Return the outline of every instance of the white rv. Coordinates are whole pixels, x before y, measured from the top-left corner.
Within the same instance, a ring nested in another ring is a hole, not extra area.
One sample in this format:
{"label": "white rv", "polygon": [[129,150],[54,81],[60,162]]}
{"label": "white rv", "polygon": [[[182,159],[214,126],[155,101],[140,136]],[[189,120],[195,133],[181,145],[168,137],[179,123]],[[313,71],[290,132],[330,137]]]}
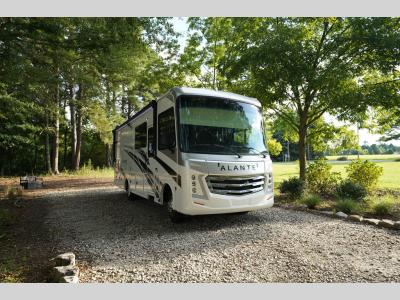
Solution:
{"label": "white rv", "polygon": [[273,188],[272,165],[267,149],[260,102],[255,99],[231,93],[203,89],[187,88],[174,88],[166,94],[149,104],[122,124],[114,129],[114,152],[115,184],[126,190],[130,199],[140,196],[166,206],[173,222],[181,221],[183,215],[193,215],[244,212],[273,206]]}

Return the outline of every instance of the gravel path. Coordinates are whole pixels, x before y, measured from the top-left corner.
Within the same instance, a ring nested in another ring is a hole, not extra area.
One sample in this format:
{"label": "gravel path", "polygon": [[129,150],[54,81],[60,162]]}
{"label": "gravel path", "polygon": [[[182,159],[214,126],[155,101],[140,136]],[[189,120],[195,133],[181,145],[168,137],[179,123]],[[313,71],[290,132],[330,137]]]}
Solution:
{"label": "gravel path", "polygon": [[250,213],[246,215],[227,215],[194,217],[181,224],[171,224],[163,208],[146,200],[128,201],[124,192],[116,188],[106,188],[53,193],[45,197],[49,212],[44,222],[56,233],[57,249],[61,252],[74,251],[78,260],[87,262],[90,266],[81,272],[80,282],[391,282],[400,282],[400,236],[399,232],[339,220],[303,212],[274,208]]}

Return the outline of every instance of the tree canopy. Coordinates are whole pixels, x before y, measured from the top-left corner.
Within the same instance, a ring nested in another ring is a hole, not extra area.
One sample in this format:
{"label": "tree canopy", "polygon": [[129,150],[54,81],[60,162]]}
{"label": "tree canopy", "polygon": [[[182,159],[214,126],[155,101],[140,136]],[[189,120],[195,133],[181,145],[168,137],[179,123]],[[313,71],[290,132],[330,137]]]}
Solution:
{"label": "tree canopy", "polygon": [[358,146],[357,136],[347,127],[334,125],[323,118],[328,113],[342,120],[373,128],[376,132],[385,133],[388,140],[400,138],[400,90],[399,86],[400,36],[400,18],[231,18],[189,18],[186,45],[179,45],[172,18],[0,18],[0,174],[14,174],[46,171],[56,173],[63,169],[76,169],[90,158],[95,166],[110,166],[111,129],[145,105],[174,86],[194,86],[234,92],[258,98],[262,103],[268,126],[271,154],[289,153],[289,144],[296,144],[300,165],[300,176],[304,178],[307,152],[341,151]]}

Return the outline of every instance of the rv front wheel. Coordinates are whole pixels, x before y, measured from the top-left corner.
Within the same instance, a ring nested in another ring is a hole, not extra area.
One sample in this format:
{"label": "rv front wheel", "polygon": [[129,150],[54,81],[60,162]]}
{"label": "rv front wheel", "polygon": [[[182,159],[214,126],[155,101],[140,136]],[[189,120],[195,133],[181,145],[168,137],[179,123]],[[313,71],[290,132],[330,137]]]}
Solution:
{"label": "rv front wheel", "polygon": [[164,200],[166,204],[168,213],[170,220],[174,223],[179,223],[183,221],[184,219],[184,215],[174,210],[172,206],[173,200],[173,198],[171,190],[168,187],[164,195]]}

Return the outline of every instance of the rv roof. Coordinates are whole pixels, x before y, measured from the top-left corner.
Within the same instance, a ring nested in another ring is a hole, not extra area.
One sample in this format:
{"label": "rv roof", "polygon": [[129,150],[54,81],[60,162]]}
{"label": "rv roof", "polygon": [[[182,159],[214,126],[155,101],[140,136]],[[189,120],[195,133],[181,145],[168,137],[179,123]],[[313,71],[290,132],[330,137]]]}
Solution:
{"label": "rv roof", "polygon": [[176,87],[172,89],[171,88],[171,92],[175,94],[175,98],[176,97],[183,95],[195,95],[213,97],[226,98],[234,100],[246,102],[259,106],[261,106],[260,102],[257,99],[248,97],[233,93],[228,92],[218,91],[208,89],[198,88],[180,87]]}
{"label": "rv roof", "polygon": [[[178,87],[174,87],[168,92],[159,98],[158,100],[171,93],[176,97],[183,95],[193,95],[213,97],[229,99],[245,102],[261,107],[261,103],[257,99],[248,97],[233,93],[213,90],[200,88]],[[144,112],[150,107],[156,103],[154,100],[144,107],[139,111],[132,116],[128,118],[125,122],[115,128],[114,130],[122,128]]]}

